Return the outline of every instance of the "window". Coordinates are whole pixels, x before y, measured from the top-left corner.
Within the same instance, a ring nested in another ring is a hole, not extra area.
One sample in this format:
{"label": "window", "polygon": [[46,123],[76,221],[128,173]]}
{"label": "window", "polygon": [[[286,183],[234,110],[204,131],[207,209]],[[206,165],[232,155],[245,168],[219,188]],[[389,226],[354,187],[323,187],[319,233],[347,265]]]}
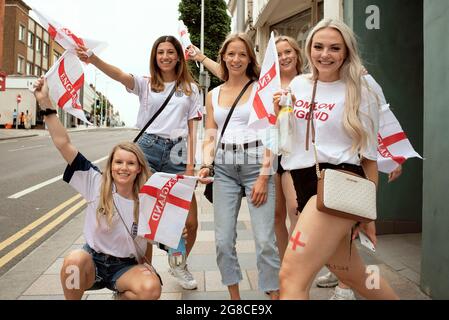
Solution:
{"label": "window", "polygon": [[35,66],[34,73],[35,76],[39,77],[41,76],[41,72],[42,72],[40,67],[39,66]]}
{"label": "window", "polygon": [[28,43],[27,41],[28,47],[33,48],[34,42],[34,34],[30,32],[28,32]]}
{"label": "window", "polygon": [[24,58],[20,56],[18,56],[17,65],[17,73],[19,74],[23,74],[24,64]]}
{"label": "window", "polygon": [[48,57],[49,49],[49,44],[45,42],[43,44],[43,55],[44,57]]}
{"label": "window", "polygon": [[55,64],[61,56],[60,54],[55,51],[53,51],[53,59],[54,59],[52,63],[53,64]]}
{"label": "window", "polygon": [[276,33],[289,36],[297,40],[300,48],[304,48],[307,37],[312,27],[317,23],[313,21],[315,15],[319,21],[324,15],[324,7],[323,2],[318,2],[316,10],[312,7],[306,10],[271,26],[270,27],[270,32],[273,31]]}
{"label": "window", "polygon": [[23,25],[19,24],[19,36],[18,40],[21,41],[25,42],[25,35],[26,29]]}
{"label": "window", "polygon": [[42,50],[42,40],[38,37],[36,37],[36,50],[37,52],[41,52]]}
{"label": "window", "polygon": [[33,71],[33,64],[31,62],[27,62],[26,69],[26,75],[32,75]]}

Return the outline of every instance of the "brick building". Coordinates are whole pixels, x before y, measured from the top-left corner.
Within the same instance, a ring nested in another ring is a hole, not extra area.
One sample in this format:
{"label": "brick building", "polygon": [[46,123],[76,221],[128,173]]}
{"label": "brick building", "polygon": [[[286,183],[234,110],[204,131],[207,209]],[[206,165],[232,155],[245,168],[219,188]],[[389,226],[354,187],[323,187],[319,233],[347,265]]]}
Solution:
{"label": "brick building", "polygon": [[[0,0],[0,70],[6,74],[6,90],[9,92],[0,92],[0,125],[12,122],[12,115],[14,108],[19,107],[19,112],[29,110],[33,116],[32,125],[42,125],[42,119],[37,115],[37,107],[34,98],[31,93],[32,100],[26,106],[22,103],[18,105],[15,98],[19,94],[23,97],[31,96],[27,86],[36,78],[44,75],[59,58],[65,50],[55,41],[51,39],[47,31],[37,22],[28,15],[31,9],[23,0]],[[60,115],[69,126],[73,121],[69,116],[67,121],[61,113]]]}

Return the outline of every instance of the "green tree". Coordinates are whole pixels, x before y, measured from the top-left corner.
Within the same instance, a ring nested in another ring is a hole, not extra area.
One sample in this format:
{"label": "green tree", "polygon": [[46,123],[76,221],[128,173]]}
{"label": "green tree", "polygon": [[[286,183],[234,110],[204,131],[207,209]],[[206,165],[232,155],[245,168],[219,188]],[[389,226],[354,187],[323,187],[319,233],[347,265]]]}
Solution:
{"label": "green tree", "polygon": [[[219,50],[224,40],[231,30],[231,18],[227,12],[227,6],[225,0],[204,0],[204,5],[205,9],[204,16],[204,53],[210,58],[214,60],[218,57]],[[182,20],[189,30],[191,41],[195,46],[200,47],[201,27],[201,0],[181,0],[179,6],[180,20]],[[192,72],[198,80],[199,70],[194,62],[190,62],[189,65]],[[213,89],[221,83],[219,79],[211,75],[211,85],[209,89]]]}

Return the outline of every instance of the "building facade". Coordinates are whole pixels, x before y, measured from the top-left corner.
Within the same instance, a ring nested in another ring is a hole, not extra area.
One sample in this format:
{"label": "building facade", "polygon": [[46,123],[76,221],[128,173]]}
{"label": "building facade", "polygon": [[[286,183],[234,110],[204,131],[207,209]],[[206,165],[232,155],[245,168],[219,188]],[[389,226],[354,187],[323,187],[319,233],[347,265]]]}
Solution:
{"label": "building facade", "polygon": [[[263,58],[270,34],[273,32],[277,35],[287,35],[292,37],[297,40],[300,45],[304,45],[308,32],[319,20],[323,18],[325,6],[329,12],[335,12],[329,7],[335,5],[333,0],[240,0],[231,0],[227,3],[232,16],[232,22],[233,32],[237,31],[236,27],[240,14],[238,10],[240,8],[244,9],[243,17],[245,22],[243,31],[248,33],[252,37],[259,60]],[[244,1],[244,6],[240,4]]]}
{"label": "building facade", "polygon": [[[23,0],[0,0],[0,20],[1,26],[0,49],[1,53],[0,72],[6,73],[6,91],[0,91],[0,126],[12,123],[12,113],[17,107],[16,97],[19,93],[23,97],[35,98],[28,89],[30,82],[45,74],[61,57],[65,50],[60,44],[53,40],[45,29],[29,15],[31,9]],[[86,113],[91,113],[94,101],[95,91],[87,83],[81,91],[80,100]],[[38,113],[38,107],[35,102],[27,101],[26,107],[22,106],[23,102],[18,105],[19,109],[26,108],[33,116],[33,127],[43,127],[43,119]],[[61,121],[68,128],[77,126],[81,124],[79,120],[62,110],[58,110]],[[4,11],[4,19],[1,18]]]}

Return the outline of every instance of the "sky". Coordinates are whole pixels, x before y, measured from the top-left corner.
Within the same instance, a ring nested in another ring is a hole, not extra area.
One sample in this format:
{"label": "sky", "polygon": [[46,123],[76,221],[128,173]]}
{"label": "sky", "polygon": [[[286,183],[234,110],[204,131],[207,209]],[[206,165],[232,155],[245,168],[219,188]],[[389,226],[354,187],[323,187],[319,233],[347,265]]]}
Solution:
{"label": "sky", "polygon": [[[180,0],[148,1],[136,0],[24,0],[31,8],[35,8],[47,16],[70,30],[79,37],[83,37],[108,43],[108,47],[98,55],[101,59],[129,73],[139,75],[149,75],[149,60],[153,43],[159,37],[163,35],[172,35],[177,36],[179,12],[178,7]],[[88,83],[95,84],[95,73],[97,90],[108,96],[116,111],[120,112],[121,120],[131,127],[135,125],[139,106],[139,101],[136,95],[127,93],[121,84],[109,78],[91,65],[85,67],[85,78]],[[30,12],[31,17],[36,17]]]}

